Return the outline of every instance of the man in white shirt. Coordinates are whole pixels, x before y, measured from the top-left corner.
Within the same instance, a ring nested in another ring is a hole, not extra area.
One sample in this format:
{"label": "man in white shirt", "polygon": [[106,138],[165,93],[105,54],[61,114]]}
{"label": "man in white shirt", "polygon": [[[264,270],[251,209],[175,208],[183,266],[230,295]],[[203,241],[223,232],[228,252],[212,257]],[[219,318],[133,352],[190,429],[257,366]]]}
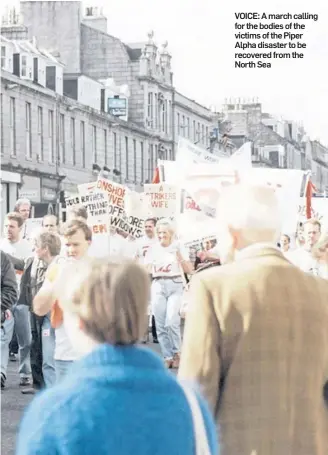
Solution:
{"label": "man in white shirt", "polygon": [[27,199],[18,199],[16,202],[15,206],[14,211],[18,213],[22,216],[23,220],[23,225],[21,231],[21,239],[26,238],[27,234],[27,224],[26,222],[30,215],[31,209],[31,202]]}
{"label": "man in white shirt", "polygon": [[[155,230],[156,226],[156,218],[150,218],[145,221],[144,229],[145,235],[141,238],[136,241],[136,251],[135,258],[139,263],[144,265],[146,264],[145,259],[148,251],[150,247],[154,245],[157,241]],[[149,322],[151,322],[151,328],[153,340],[154,343],[158,343],[156,327],[155,319],[153,315],[152,315]],[[151,303],[148,310],[148,318],[151,314]],[[144,342],[148,342],[148,332],[144,341]]]}
{"label": "man in white shirt", "polygon": [[[60,285],[63,279],[69,280],[70,277],[65,276],[66,266],[61,263],[57,263],[49,268],[44,282],[33,302],[33,309],[35,314],[42,316],[46,314],[50,311],[61,312],[57,304],[53,305],[56,302]],[[92,240],[92,233],[90,227],[80,219],[76,219],[69,222],[64,226],[63,237],[65,244],[67,256],[73,260],[81,260],[88,255],[89,248]],[[58,381],[66,375],[72,364],[77,358],[77,354],[72,347],[61,319],[56,326],[55,335],[56,339],[55,348],[55,352],[56,376]]]}
{"label": "man in white shirt", "polygon": [[317,275],[319,274],[319,263],[317,259],[313,256],[312,252],[313,248],[318,241],[320,237],[321,231],[321,224],[318,220],[314,219],[309,219],[303,224],[303,228],[304,244],[300,247],[295,250],[285,253],[286,258],[295,265],[305,272]]}
{"label": "man in white shirt", "polygon": [[114,227],[110,227],[109,244],[109,256],[118,257],[125,257],[126,253],[126,241],[122,235],[120,235]]}
{"label": "man in white shirt", "polygon": [[[29,314],[29,308],[25,305],[18,304],[13,308],[13,312],[15,323],[15,328],[19,349],[19,364],[20,386],[29,386],[31,383],[30,346],[32,341]],[[4,225],[4,237],[0,242],[0,249],[12,257],[25,260],[33,255],[32,247],[26,239],[21,238],[21,233],[24,223],[23,217],[18,212],[13,212],[6,215]],[[16,271],[16,277],[19,293],[22,271]]]}
{"label": "man in white shirt", "polygon": [[135,258],[137,259],[139,263],[144,264],[146,255],[150,247],[156,243],[157,239],[155,233],[156,219],[150,218],[145,221],[144,230],[146,231],[144,236],[136,241],[136,254]]}

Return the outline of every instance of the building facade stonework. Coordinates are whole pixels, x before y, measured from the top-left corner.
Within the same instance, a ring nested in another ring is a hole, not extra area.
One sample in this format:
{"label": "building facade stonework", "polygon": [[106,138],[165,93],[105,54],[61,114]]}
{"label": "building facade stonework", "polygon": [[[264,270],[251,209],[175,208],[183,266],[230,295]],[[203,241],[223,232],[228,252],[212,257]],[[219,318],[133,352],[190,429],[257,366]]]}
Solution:
{"label": "building facade stonework", "polygon": [[227,101],[223,108],[224,121],[220,125],[221,135],[226,133],[237,148],[247,141],[252,142],[252,158],[253,166],[273,168],[292,169],[298,169],[311,172],[311,179],[321,195],[328,192],[328,149],[318,141],[312,141],[306,133],[303,126],[291,121],[276,118],[267,113],[263,112],[261,103],[257,100],[248,100],[238,99]]}
{"label": "building facade stonework", "polygon": [[[107,19],[94,8],[88,8],[85,15],[80,1],[25,1],[20,3],[20,15],[13,21],[3,23],[1,47],[13,47],[12,60],[1,61],[1,117],[3,125],[1,140],[2,170],[20,175],[20,182],[3,182],[17,186],[17,193],[30,195],[35,203],[57,201],[61,191],[75,192],[77,184],[93,180],[99,169],[133,189],[141,191],[143,183],[151,181],[156,167],[157,158],[174,160],[179,136],[186,137],[205,149],[209,148],[209,139],[214,126],[212,113],[209,109],[177,92],[173,84],[173,75],[167,42],[159,49],[155,42],[153,33],[148,33],[148,40],[143,43],[128,45],[107,33]],[[36,80],[36,73],[41,64],[41,58],[46,60],[43,79]],[[125,115],[117,116],[112,114],[121,110],[120,106],[126,106]],[[29,70],[25,76],[25,63],[29,62]],[[110,104],[117,105],[118,109],[109,109]],[[12,209],[12,202],[7,202],[7,208]]]}

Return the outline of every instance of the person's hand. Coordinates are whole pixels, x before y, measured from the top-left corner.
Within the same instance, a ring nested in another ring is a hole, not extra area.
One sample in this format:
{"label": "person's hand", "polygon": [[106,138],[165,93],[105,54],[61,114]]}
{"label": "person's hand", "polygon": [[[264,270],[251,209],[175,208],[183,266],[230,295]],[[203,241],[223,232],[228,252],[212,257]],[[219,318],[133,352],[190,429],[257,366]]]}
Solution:
{"label": "person's hand", "polygon": [[204,251],[200,251],[198,254],[198,258],[203,262],[207,259],[207,253]]}

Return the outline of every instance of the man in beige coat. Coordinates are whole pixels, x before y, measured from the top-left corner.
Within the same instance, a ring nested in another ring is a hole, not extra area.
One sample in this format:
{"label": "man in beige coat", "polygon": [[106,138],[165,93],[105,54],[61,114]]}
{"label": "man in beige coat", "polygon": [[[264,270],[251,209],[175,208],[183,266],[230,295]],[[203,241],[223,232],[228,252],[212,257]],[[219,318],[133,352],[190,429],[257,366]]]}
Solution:
{"label": "man in beige coat", "polygon": [[221,441],[221,455],[328,455],[328,406],[324,395],[328,382],[328,284],[326,280],[306,274],[289,262],[275,245],[280,229],[278,205],[274,192],[269,188],[253,188],[237,185],[227,189],[222,195],[218,209],[218,222],[220,234],[221,258],[227,265],[201,272],[193,277],[190,291],[191,299],[187,319],[179,375],[181,379],[198,380],[216,417]]}

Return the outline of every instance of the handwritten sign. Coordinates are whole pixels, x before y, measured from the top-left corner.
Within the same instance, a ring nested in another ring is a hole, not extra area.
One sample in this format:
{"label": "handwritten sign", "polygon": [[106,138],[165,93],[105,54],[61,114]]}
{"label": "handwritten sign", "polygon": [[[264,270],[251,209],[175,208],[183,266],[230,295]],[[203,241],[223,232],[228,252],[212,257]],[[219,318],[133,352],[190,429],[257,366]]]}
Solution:
{"label": "handwritten sign", "polygon": [[145,200],[149,207],[151,214],[155,217],[168,217],[172,216],[176,213],[177,201],[177,194],[175,185],[163,184],[144,184],[145,196]]}
{"label": "handwritten sign", "polygon": [[128,216],[125,210],[125,199],[128,189],[121,185],[103,178],[97,180],[97,189],[107,195],[108,205],[109,225],[135,238],[140,238],[143,234],[143,228],[144,220],[136,216]]}
{"label": "handwritten sign", "polygon": [[103,178],[99,178],[97,182],[97,189],[106,193],[107,193],[109,202],[111,204],[119,207],[124,208],[124,202],[125,194],[126,190],[124,186],[108,180]]}
{"label": "handwritten sign", "polygon": [[79,195],[81,203],[88,210],[88,218],[87,222],[92,231],[92,244],[89,252],[91,256],[101,257],[105,257],[109,255],[109,205],[107,195],[105,192],[97,188],[97,182],[92,182],[94,183],[78,185]]}

